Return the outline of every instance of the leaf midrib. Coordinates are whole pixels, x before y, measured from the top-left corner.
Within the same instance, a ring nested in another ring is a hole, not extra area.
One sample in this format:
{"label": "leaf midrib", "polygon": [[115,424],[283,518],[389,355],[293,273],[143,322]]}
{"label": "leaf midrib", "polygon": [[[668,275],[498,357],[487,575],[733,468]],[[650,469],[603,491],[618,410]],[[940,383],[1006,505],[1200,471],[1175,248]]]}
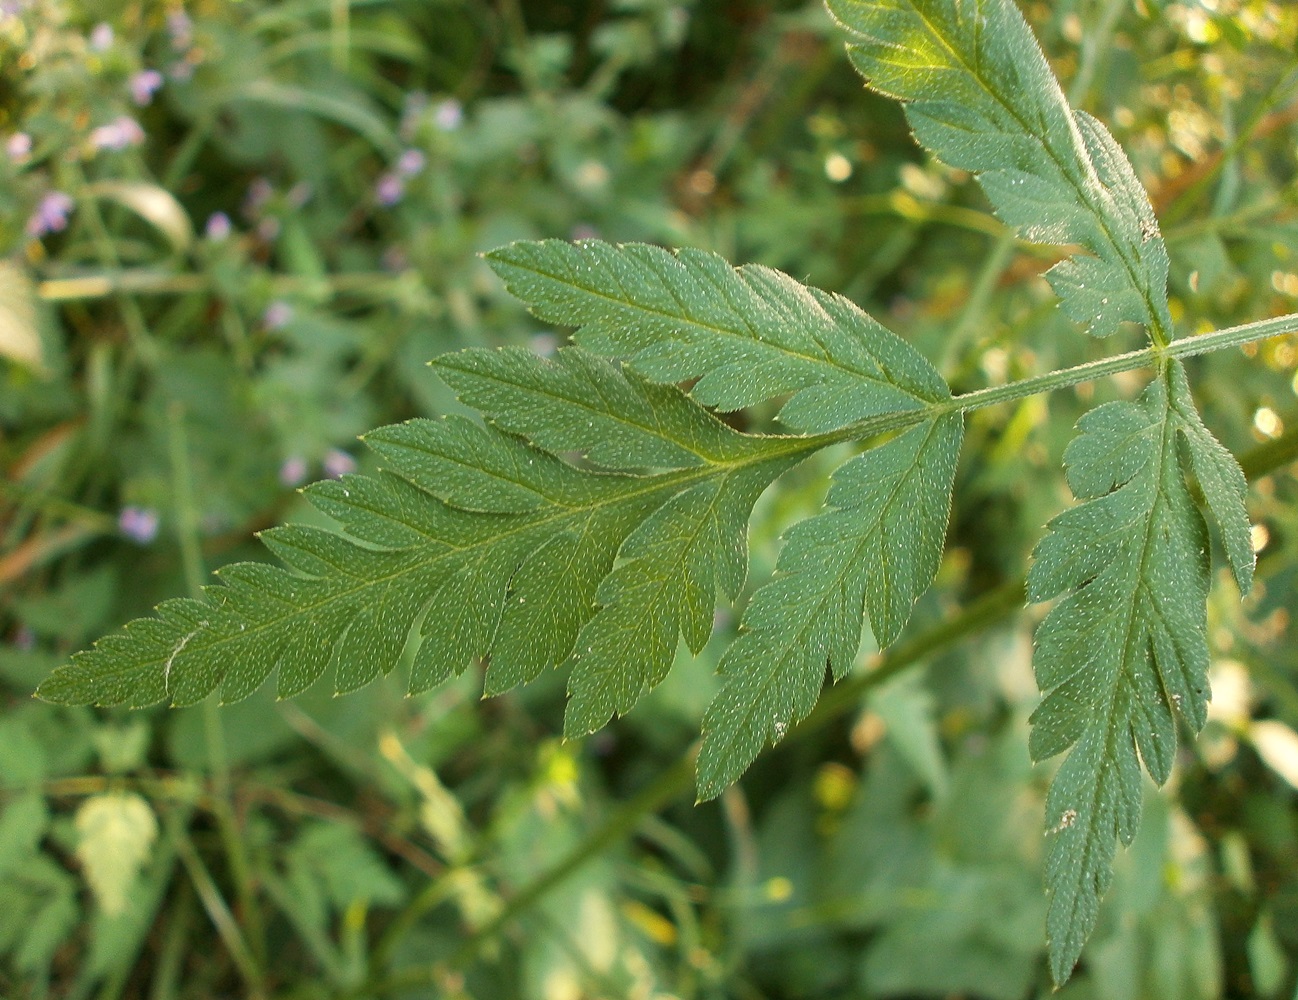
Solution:
{"label": "leaf midrib", "polygon": [[[501,543],[512,536],[549,524],[556,524],[569,517],[575,518],[643,498],[659,490],[670,491],[671,495],[681,492],[694,482],[701,482],[712,475],[729,474],[739,467],[822,447],[824,443],[821,439],[772,438],[782,447],[727,463],[718,463],[702,469],[682,470],[657,477],[643,477],[646,486],[606,499],[599,499],[585,506],[565,509],[542,516],[523,514],[482,514],[502,518],[524,518],[527,522],[463,547],[443,539],[447,547],[432,558],[420,560],[402,567],[396,572],[365,580],[359,585],[340,591],[330,591],[320,600],[303,605],[295,605],[291,612],[256,624],[239,622],[247,627],[234,634],[218,634],[211,642],[192,645],[195,650],[213,650],[229,642],[244,640],[277,628],[296,617],[315,613],[330,605],[348,600],[375,587],[386,586],[403,577],[429,569],[441,560],[470,553],[474,550]],[[139,674],[163,662],[175,652],[174,647],[161,657],[155,656],[137,663],[132,673]],[[302,576],[303,583],[315,583],[330,578]],[[205,587],[205,595],[220,595],[220,588]],[[219,613],[223,608],[204,599],[203,603]],[[392,549],[394,553],[407,552],[411,549]],[[430,502],[443,503],[430,494]],[[190,648],[192,636],[186,640],[186,648]]]}
{"label": "leaf midrib", "polygon": [[[511,267],[579,290],[586,294],[622,307],[641,311],[650,315],[674,321],[745,344],[757,343],[795,359],[817,365],[823,365],[857,380],[867,381],[894,388],[927,407],[936,402],[920,396],[900,385],[844,365],[831,356],[820,357],[803,353],[756,336],[749,336],[690,317],[662,310],[611,295],[601,290],[579,282],[571,276],[556,274],[529,263],[525,264],[512,259],[493,257]],[[667,284],[667,290],[680,302],[673,289]]]}
{"label": "leaf midrib", "polygon": [[[1155,480],[1151,487],[1153,496],[1147,516],[1138,569],[1132,589],[1132,598],[1125,606],[1128,610],[1119,668],[1107,693],[1107,704],[1102,714],[1103,730],[1102,750],[1096,771],[1096,779],[1091,790],[1087,826],[1083,849],[1089,855],[1093,850],[1098,837],[1108,837],[1109,833],[1095,829],[1099,819],[1098,805],[1103,778],[1109,767],[1109,754],[1113,725],[1117,723],[1115,703],[1123,679],[1130,680],[1129,669],[1131,651],[1139,618],[1136,609],[1136,597],[1145,584],[1148,559],[1153,547],[1154,514],[1161,496],[1166,469],[1167,435],[1171,422],[1169,418],[1170,398],[1165,397],[1161,421]],[[1074,926],[1082,894],[1082,886],[1089,873],[1088,865],[1078,866],[1078,879],[1073,882],[1067,925],[1071,931]],[[1155,665],[1155,674],[1162,680]]]}

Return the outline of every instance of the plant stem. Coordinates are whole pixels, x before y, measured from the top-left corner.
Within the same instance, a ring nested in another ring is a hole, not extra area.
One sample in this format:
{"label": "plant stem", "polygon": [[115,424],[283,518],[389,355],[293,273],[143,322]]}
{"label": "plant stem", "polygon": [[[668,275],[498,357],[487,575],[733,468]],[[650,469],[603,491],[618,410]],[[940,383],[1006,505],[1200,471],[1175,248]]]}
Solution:
{"label": "plant stem", "polygon": [[1201,335],[1177,339],[1162,347],[1150,347],[1052,372],[1015,381],[1002,386],[987,388],[955,396],[946,407],[946,412],[971,410],[1003,402],[1015,400],[1123,372],[1156,365],[1164,358],[1184,358],[1287,334],[1298,332],[1298,314],[1288,314],[1275,318],[1254,322]]}
{"label": "plant stem", "polygon": [[[252,937],[252,953],[259,969],[264,960],[264,937],[248,858],[233,807],[231,774],[227,755],[219,702],[212,696],[203,703],[205,745],[212,774],[214,814],[235,885],[241,911]],[[202,601],[202,581],[205,575],[199,538],[198,512],[193,495],[192,473],[189,461],[184,405],[174,401],[168,408],[170,430],[169,441],[174,505],[177,512],[177,534],[184,571],[191,597]]]}

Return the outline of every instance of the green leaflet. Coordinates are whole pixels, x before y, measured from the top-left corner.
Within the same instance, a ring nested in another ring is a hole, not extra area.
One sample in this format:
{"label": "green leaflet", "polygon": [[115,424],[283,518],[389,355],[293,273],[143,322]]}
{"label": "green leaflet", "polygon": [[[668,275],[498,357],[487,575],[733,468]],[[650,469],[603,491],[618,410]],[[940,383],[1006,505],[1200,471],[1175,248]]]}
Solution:
{"label": "green leaflet", "polygon": [[1097,916],[1099,900],[1111,880],[1115,841],[1132,842],[1140,819],[1140,761],[1160,785],[1169,777],[1177,744],[1176,713],[1197,733],[1206,720],[1208,654],[1205,636],[1209,562],[1206,526],[1186,484],[1178,438],[1186,427],[1174,400],[1185,381],[1179,362],[1172,361],[1137,401],[1104,404],[1084,416],[1065,456],[1069,484],[1081,504],[1055,517],[1037,548],[1028,580],[1029,599],[1039,602],[1063,595],[1038,629],[1035,666],[1039,685],[1047,695],[1032,717],[1031,756],[1040,761],[1072,748],[1051,785],[1046,804],[1048,928],[1052,972],[1057,983],[1066,981]]}
{"label": "green leaflet", "polygon": [[579,327],[575,339],[582,347],[599,354],[627,359],[635,371],[656,383],[670,383],[698,379],[690,394],[701,403],[727,412],[791,392],[779,415],[785,424],[798,431],[820,434],[878,414],[920,409],[950,396],[944,381],[920,354],[843,297],[805,286],[777,271],[754,265],[733,268],[719,256],[699,250],[668,251],[641,243],[616,246],[597,241],[570,243],[551,241],[514,243],[486,255],[511,292],[543,320]]}
{"label": "green leaflet", "polygon": [[909,617],[913,604],[932,582],[941,558],[963,425],[960,414],[948,414],[929,421],[848,462],[837,471],[826,502],[829,510],[793,526],[777,562],[777,576],[755,593],[742,619],[740,635],[724,655],[718,670],[728,680],[707,710],[703,723],[704,738],[698,761],[699,799],[713,798],[741,775],[766,743],[775,743],[815,705],[828,666],[836,680],[848,673],[859,647],[864,609],[881,648],[895,640]]}
{"label": "green leaflet", "polygon": [[732,459],[741,453],[740,438],[720,421],[700,419],[698,407],[674,386],[657,385],[627,376],[621,369],[579,349],[561,348],[553,361],[540,359],[522,347],[496,350],[468,349],[435,359],[433,369],[454,389],[461,400],[489,417],[496,425],[551,452],[582,451],[590,461],[607,468],[683,468]]}
{"label": "green leaflet", "polygon": [[917,139],[949,165],[975,172],[998,215],[1030,241],[1053,244],[1078,244],[1095,256],[1072,257],[1046,273],[1066,312],[1100,338],[1111,334],[1123,320],[1145,324],[1155,342],[1165,342],[1172,326],[1167,307],[1168,256],[1148,197],[1119,146],[1100,122],[1084,112],[1071,110],[1033,35],[1011,0],[827,0],[831,13],[851,35],[849,56],[871,87],[902,102]]}
{"label": "green leaflet", "polygon": [[1199,483],[1207,507],[1218,527],[1227,558],[1242,594],[1247,594],[1251,589],[1256,556],[1252,544],[1251,530],[1245,503],[1247,485],[1243,472],[1234,457],[1205,427],[1193,402],[1183,366],[1178,364],[1172,368],[1171,403],[1179,419],[1179,426],[1186,442],[1191,467]]}
{"label": "green leaflet", "polygon": [[[374,431],[366,440],[390,466],[375,476],[351,476],[310,486],[307,499],[341,523],[345,535],[297,525],[273,529],[262,537],[287,568],[250,562],[227,567],[201,600],[168,600],[153,618],[137,620],[50,676],[38,693],[52,702],[112,704],[195,703],[219,686],[225,702],[248,696],[277,670],[277,691],[286,698],[305,689],[332,665],[338,692],[354,690],[410,657],[412,691],[422,691],[462,671],[476,657],[492,655],[485,688],[495,694],[565,661],[581,635],[581,656],[573,675],[570,726],[588,729],[625,710],[669,668],[680,631],[696,650],[710,633],[717,588],[733,596],[743,582],[746,560],[744,530],[753,500],[778,473],[818,445],[805,440],[752,438],[732,431],[677,391],[608,375],[604,379],[645,402],[662,451],[669,442],[682,455],[706,443],[707,464],[650,476],[585,472],[517,438],[466,420],[415,421]],[[592,421],[628,420],[616,395],[586,409]],[[558,450],[579,447],[582,428],[551,428],[546,440]],[[542,381],[549,363],[535,360],[533,374]],[[609,574],[620,551],[625,563]]]}

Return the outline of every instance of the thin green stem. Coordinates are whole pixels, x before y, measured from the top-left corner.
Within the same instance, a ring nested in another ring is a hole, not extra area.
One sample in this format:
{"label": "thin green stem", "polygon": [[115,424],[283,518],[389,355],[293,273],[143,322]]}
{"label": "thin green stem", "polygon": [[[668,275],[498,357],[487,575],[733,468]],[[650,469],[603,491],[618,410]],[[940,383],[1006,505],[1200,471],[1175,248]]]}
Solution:
{"label": "thin green stem", "polygon": [[955,396],[950,403],[938,408],[944,412],[970,410],[1015,400],[1124,372],[1157,365],[1162,359],[1190,357],[1274,337],[1298,332],[1298,314],[1287,315],[1175,340],[1162,347],[1150,347],[1015,381],[1002,386],[986,388]]}
{"label": "thin green stem", "polygon": [[1018,400],[1112,375],[1158,365],[1165,359],[1190,357],[1283,335],[1298,333],[1298,313],[1281,316],[1173,341],[1161,347],[1153,346],[1014,381],[1006,384],[963,393],[919,409],[887,413],[865,419],[838,430],[808,438],[787,437],[789,450],[811,450],[846,441],[860,441],[905,429],[941,415],[972,410]]}
{"label": "thin green stem", "polygon": [[[230,867],[243,917],[252,935],[253,953],[260,964],[265,961],[264,938],[249,861],[235,815],[232,796],[232,781],[219,705],[215,698],[207,698],[203,706],[205,743],[213,780],[214,811],[220,835]],[[186,430],[186,417],[183,405],[175,401],[168,407],[169,443],[173,498],[177,515],[177,535],[185,577],[192,598],[202,600],[202,582],[206,575],[199,537],[199,518],[194,496]]]}
{"label": "thin green stem", "polygon": [[247,986],[250,997],[256,998],[265,997],[265,981],[261,966],[255,959],[238,925],[211,875],[204,865],[182,822],[177,821],[170,824],[170,833],[179,855],[202,905]]}

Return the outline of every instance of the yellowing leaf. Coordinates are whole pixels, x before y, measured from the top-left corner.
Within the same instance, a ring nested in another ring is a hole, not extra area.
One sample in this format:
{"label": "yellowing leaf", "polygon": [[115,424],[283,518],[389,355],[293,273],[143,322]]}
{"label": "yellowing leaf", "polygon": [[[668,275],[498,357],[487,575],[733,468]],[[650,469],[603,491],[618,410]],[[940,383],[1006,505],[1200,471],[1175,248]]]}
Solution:
{"label": "yellowing leaf", "polygon": [[113,916],[124,912],[128,905],[131,890],[142,866],[147,862],[158,831],[154,813],[146,801],[135,793],[122,792],[101,794],[88,798],[78,809],[74,821],[79,840],[76,850],[86,879],[105,914]]}
{"label": "yellowing leaf", "polygon": [[25,272],[12,261],[0,260],[0,356],[37,370],[42,364],[41,343],[38,330],[34,286]]}
{"label": "yellowing leaf", "polygon": [[117,202],[148,222],[163,234],[177,253],[188,251],[193,242],[194,236],[192,224],[184,209],[172,194],[158,185],[138,181],[104,180],[90,185],[86,190],[90,196]]}

